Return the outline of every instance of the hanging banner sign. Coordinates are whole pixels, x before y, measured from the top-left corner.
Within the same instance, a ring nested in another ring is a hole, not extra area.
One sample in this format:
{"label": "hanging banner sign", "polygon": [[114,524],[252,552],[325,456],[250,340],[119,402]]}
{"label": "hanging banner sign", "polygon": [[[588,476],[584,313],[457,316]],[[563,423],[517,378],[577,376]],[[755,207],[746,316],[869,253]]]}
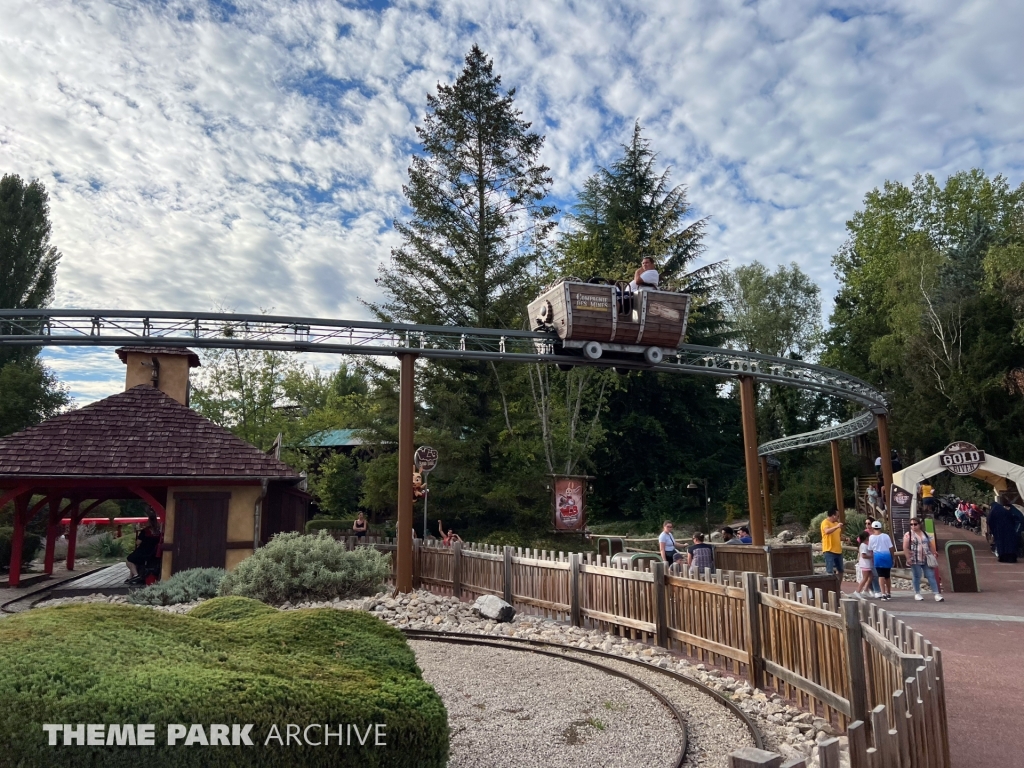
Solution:
{"label": "hanging banner sign", "polygon": [[581,531],[585,529],[586,515],[585,501],[587,476],[555,476],[553,485],[554,517],[554,528],[559,531]]}
{"label": "hanging banner sign", "polygon": [[976,471],[985,461],[985,455],[984,451],[977,449],[975,445],[965,442],[953,442],[939,456],[940,462],[944,468],[954,474],[961,475],[969,475]]}
{"label": "hanging banner sign", "polygon": [[912,493],[900,487],[893,484],[890,491],[890,502],[889,506],[890,520],[894,542],[898,550],[902,547],[903,536],[910,530],[911,505],[914,497]]}

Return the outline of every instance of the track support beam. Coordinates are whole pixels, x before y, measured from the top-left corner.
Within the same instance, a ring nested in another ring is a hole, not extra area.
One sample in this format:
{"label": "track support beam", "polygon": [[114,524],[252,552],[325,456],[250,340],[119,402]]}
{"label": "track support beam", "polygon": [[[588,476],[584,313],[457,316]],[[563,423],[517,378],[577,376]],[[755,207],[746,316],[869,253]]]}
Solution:
{"label": "track support beam", "polygon": [[414,379],[416,354],[401,354],[400,359],[399,447],[398,476],[398,510],[397,531],[398,547],[396,553],[395,586],[399,592],[407,593],[412,591],[413,494],[414,444]]}
{"label": "track support beam", "polygon": [[842,482],[842,476],[839,443],[836,439],[830,442],[834,484],[835,500],[836,508],[838,509],[840,522],[844,524],[846,523],[844,496]]}
{"label": "track support beam", "polygon": [[756,420],[756,399],[754,378],[750,376],[739,376],[745,464],[752,541],[755,546],[765,545],[764,520],[762,512]]}

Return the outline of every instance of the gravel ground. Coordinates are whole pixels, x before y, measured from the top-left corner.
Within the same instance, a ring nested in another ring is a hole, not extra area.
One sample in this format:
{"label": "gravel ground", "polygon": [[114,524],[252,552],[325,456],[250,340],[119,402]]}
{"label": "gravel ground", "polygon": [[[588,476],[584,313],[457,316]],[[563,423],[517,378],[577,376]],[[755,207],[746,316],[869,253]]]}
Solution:
{"label": "gravel ground", "polygon": [[451,744],[450,768],[574,768],[583,765],[606,768],[670,768],[682,745],[681,730],[668,709],[647,691],[624,679],[573,662],[527,652],[414,640],[410,642],[426,680],[435,687],[448,709]]}

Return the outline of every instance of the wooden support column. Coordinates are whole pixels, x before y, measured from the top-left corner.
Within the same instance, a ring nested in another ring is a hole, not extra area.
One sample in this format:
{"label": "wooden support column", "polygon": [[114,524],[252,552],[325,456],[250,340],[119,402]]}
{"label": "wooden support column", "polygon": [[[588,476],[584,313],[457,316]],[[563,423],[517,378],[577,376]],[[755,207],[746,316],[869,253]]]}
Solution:
{"label": "wooden support column", "polygon": [[759,475],[759,465],[757,451],[756,402],[754,380],[752,376],[740,376],[739,380],[745,461],[752,542],[755,547],[765,545],[764,522],[762,514]]}
{"label": "wooden support column", "polygon": [[63,499],[58,496],[48,496],[49,507],[46,534],[46,540],[44,562],[44,570],[46,574],[52,575],[54,562],[55,550],[55,545],[58,533],[61,516],[60,505]]}
{"label": "wooden support column", "polygon": [[407,593],[412,590],[412,555],[413,497],[412,476],[414,467],[414,366],[416,355],[407,353],[400,355],[400,393],[398,471],[398,503],[396,567],[396,580],[395,585],[398,592]]}
{"label": "wooden support column", "polygon": [[78,523],[81,518],[80,503],[78,499],[73,499],[68,511],[70,520],[68,536],[68,543],[66,564],[66,568],[69,572],[74,570],[77,539]]}
{"label": "wooden support column", "polygon": [[843,491],[839,444],[837,440],[830,441],[834,487],[836,508],[838,509],[840,522],[844,524],[846,523],[844,496]]}
{"label": "wooden support column", "polygon": [[893,481],[893,474],[891,456],[891,449],[888,430],[887,419],[887,415],[883,413],[876,414],[880,458],[883,476],[883,486],[882,491],[887,513],[889,509],[889,491]]}
{"label": "wooden support column", "polygon": [[30,495],[26,493],[15,498],[15,505],[13,535],[11,543],[11,550],[8,582],[11,587],[17,587],[20,583],[20,572],[22,564],[22,553],[24,538],[24,531],[27,520]]}
{"label": "wooden support column", "polygon": [[765,528],[767,535],[772,535],[773,529],[773,516],[771,498],[771,487],[767,456],[760,457],[761,476],[761,480],[763,492],[763,508],[764,512]]}

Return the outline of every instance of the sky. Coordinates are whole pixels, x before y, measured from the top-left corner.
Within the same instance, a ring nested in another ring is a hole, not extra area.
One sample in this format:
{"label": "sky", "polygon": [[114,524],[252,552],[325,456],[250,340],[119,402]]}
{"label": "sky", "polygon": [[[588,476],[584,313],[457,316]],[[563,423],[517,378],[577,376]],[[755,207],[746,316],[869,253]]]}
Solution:
{"label": "sky", "polygon": [[[42,180],[51,194],[52,242],[63,252],[55,306],[129,309],[271,311],[281,314],[367,319],[362,300],[378,299],[374,278],[398,241],[391,222],[408,214],[402,190],[428,94],[456,77],[474,42],[487,53],[527,119],[546,139],[541,159],[553,170],[552,202],[565,212],[590,173],[614,160],[637,119],[674,181],[687,186],[695,217],[710,216],[705,261],[796,263],[821,286],[826,314],[837,286],[830,262],[865,194],[888,179],[909,182],[917,172],[945,176],[974,166],[1005,175],[1014,187],[1024,179],[1024,4],[978,0],[866,0],[841,4],[805,1],[651,0],[646,2],[465,0],[442,2],[237,2],[0,0],[0,171]],[[111,350],[45,351],[45,357],[81,405],[123,388],[123,368]]]}

